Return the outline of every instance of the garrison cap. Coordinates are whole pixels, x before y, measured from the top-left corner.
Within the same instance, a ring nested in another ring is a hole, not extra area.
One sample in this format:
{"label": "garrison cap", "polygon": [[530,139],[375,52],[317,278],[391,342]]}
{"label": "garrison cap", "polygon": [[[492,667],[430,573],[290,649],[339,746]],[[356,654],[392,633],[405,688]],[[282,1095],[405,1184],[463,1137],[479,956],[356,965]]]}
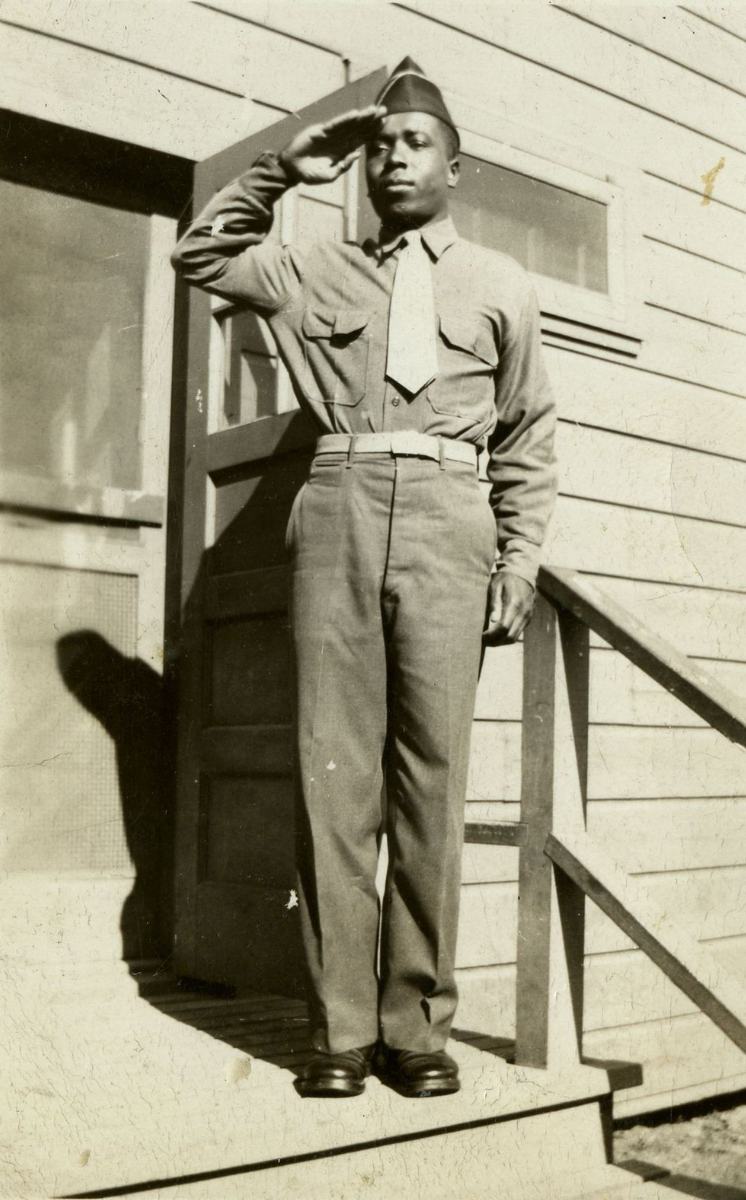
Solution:
{"label": "garrison cap", "polygon": [[376,103],[386,107],[388,114],[407,112],[423,112],[437,117],[451,128],[459,141],[458,132],[438,87],[424,75],[423,71],[408,55],[395,68],[377,98]]}

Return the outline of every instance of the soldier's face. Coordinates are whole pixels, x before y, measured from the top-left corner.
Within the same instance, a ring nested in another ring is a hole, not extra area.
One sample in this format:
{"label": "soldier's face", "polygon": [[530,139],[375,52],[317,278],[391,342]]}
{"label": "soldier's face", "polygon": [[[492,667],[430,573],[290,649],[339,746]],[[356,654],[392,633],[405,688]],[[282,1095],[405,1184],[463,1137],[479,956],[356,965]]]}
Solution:
{"label": "soldier's face", "polygon": [[371,203],[384,225],[396,228],[418,227],[447,215],[449,191],[458,181],[459,169],[447,128],[435,115],[420,113],[399,113],[384,117],[379,132],[366,146],[366,175]]}

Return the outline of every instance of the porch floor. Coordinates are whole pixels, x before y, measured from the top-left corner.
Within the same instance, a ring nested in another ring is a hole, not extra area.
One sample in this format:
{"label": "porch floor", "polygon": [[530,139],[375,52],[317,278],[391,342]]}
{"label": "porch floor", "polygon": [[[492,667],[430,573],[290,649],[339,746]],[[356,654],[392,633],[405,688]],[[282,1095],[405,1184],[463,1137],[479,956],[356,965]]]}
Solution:
{"label": "porch floor", "polygon": [[658,1188],[605,1164],[597,1099],[610,1091],[606,1071],[586,1065],[555,1074],[510,1065],[506,1041],[459,1032],[449,1048],[460,1063],[464,1087],[458,1095],[425,1101],[405,1100],[373,1079],[362,1097],[342,1102],[301,1100],[292,1083],[308,1051],[305,1016],[300,1002],[242,992],[230,998],[184,992],[163,976],[130,975],[124,963],[111,963],[94,979],[28,965],[12,982],[10,1028],[22,1052],[12,1071],[17,1087],[5,1100],[5,1181],[1,1194],[8,1198],[147,1193],[167,1197],[327,1200],[444,1198],[566,1200],[607,1196],[653,1200]]}

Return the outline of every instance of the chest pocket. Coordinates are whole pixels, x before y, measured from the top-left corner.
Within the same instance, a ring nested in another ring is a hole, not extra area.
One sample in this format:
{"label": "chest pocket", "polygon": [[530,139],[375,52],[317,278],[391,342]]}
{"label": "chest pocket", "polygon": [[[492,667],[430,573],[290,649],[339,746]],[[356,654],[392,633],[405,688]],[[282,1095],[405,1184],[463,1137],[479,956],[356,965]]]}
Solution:
{"label": "chest pocket", "polygon": [[365,396],[369,346],[369,311],[347,308],[334,309],[311,307],[304,312],[302,324],[305,360],[304,390],[309,400],[347,406],[356,406]]}
{"label": "chest pocket", "polygon": [[435,412],[467,417],[474,421],[486,420],[490,415],[494,402],[494,374],[499,360],[493,329],[486,323],[441,314],[439,321],[438,356],[439,373],[426,392],[428,400]]}

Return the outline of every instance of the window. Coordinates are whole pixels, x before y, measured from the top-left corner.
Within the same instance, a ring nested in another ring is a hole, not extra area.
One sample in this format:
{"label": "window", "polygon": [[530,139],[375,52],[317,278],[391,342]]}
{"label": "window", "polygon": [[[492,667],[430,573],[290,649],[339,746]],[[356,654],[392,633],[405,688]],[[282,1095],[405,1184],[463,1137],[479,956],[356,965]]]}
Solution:
{"label": "window", "polygon": [[479,244],[503,251],[515,258],[530,272],[608,295],[608,206],[600,201],[482,159],[463,154],[461,158],[461,177],[451,205],[452,214],[461,235]]}
{"label": "window", "polygon": [[0,463],[4,469],[70,485],[83,484],[100,488],[138,489],[141,485],[139,429],[142,403],[142,349],[146,285],[150,246],[150,218],[0,179],[0,261],[3,279],[0,303]]}
{"label": "window", "polygon": [[[627,283],[632,255],[625,218],[623,189],[610,181],[609,164],[583,160],[584,171],[577,168],[579,152],[567,147],[553,147],[557,159],[561,156],[574,163],[571,167],[547,157],[547,145],[542,143],[541,152],[535,154],[469,131],[462,135],[461,178],[451,200],[451,210],[461,236],[511,255],[533,275],[542,311],[556,320],[589,324],[609,331],[611,337],[638,343],[627,328],[632,307]],[[533,132],[512,130],[510,136],[520,136],[523,145],[531,145]]]}

